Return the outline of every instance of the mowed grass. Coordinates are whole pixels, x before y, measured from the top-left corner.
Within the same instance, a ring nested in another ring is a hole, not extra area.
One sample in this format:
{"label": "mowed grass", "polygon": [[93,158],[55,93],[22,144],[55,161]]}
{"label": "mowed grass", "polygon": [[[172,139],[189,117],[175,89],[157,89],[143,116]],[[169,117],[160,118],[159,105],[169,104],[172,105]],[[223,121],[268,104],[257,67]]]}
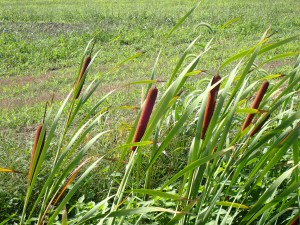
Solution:
{"label": "mowed grass", "polygon": [[[95,50],[102,49],[92,69],[91,76],[100,76],[103,82],[99,89],[99,95],[128,82],[148,79],[163,39],[182,16],[194,5],[196,1],[169,0],[157,1],[153,0],[143,1],[133,1],[125,0],[113,1],[95,0],[84,3],[80,1],[27,1],[11,1],[1,0],[0,5],[0,99],[0,166],[15,169],[27,174],[35,127],[41,120],[46,102],[55,94],[54,99],[58,106],[73,84],[83,50],[90,39],[96,36]],[[211,78],[217,68],[226,58],[255,44],[267,27],[271,25],[272,40],[278,40],[298,34],[300,25],[297,1],[258,1],[225,1],[217,0],[215,1],[203,1],[192,16],[186,20],[166,44],[159,63],[156,78],[163,80],[169,77],[181,53],[197,35],[202,34],[198,44],[199,50],[214,36],[212,48],[201,61],[199,69],[207,70],[206,75]],[[9,212],[24,198],[25,175],[0,174],[0,204],[5,201],[5,211]],[[139,106],[141,93],[141,85],[130,89],[125,87],[113,98],[115,106]],[[132,116],[137,112],[129,107],[125,114],[123,110],[114,110],[115,115],[119,119],[114,128],[120,130],[119,135],[108,141],[122,141],[126,136],[126,127],[131,124]],[[295,60],[296,55],[284,64],[273,63],[268,65],[269,73],[284,73]],[[108,73],[114,66],[132,55],[142,52],[141,56]],[[294,42],[283,47],[280,51],[299,51],[299,44]],[[196,27],[202,22],[209,23],[215,33],[213,34],[204,26]],[[99,187],[91,194],[92,198],[98,190],[104,187]],[[231,25],[224,25],[231,20]],[[108,122],[114,118],[108,118]]]}

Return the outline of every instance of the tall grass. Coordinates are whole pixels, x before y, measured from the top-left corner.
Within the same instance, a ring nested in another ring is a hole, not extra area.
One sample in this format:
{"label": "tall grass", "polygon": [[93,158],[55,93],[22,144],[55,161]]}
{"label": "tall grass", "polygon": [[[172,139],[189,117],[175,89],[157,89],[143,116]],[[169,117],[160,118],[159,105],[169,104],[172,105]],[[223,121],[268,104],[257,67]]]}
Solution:
{"label": "tall grass", "polygon": [[[270,41],[268,29],[254,46],[229,58],[217,69],[220,76],[216,76],[205,86],[206,81],[211,79],[211,75],[196,77],[201,72],[201,58],[210,48],[212,41],[202,48],[196,46],[199,36],[192,41],[183,54],[168,81],[164,83],[158,83],[155,77],[158,63],[155,64],[149,80],[135,83],[148,85],[148,91],[150,96],[154,89],[150,87],[154,82],[160,91],[155,105],[153,95],[151,101],[151,111],[147,110],[147,121],[142,134],[137,139],[135,134],[139,128],[139,118],[146,114],[141,110],[138,114],[126,141],[105,153],[119,152],[119,159],[114,168],[121,176],[112,176],[111,185],[106,197],[81,214],[73,217],[67,214],[70,201],[92,171],[100,167],[106,156],[87,158],[87,152],[104,137],[109,135],[115,130],[103,130],[87,140],[87,135],[95,128],[100,118],[105,117],[103,102],[119,90],[113,91],[100,98],[90,110],[83,111],[83,107],[95,92],[101,81],[97,78],[88,85],[84,81],[98,52],[87,62],[85,57],[91,46],[91,41],[86,48],[74,87],[56,113],[51,103],[39,132],[41,138],[37,138],[31,168],[35,168],[34,172],[30,172],[23,212],[20,218],[20,224],[52,224],[56,223],[71,224],[144,224],[150,223],[167,224],[293,224],[299,214],[299,142],[300,126],[299,101],[299,81],[300,55],[289,74],[281,76],[261,72],[263,65],[284,56],[276,57],[264,61],[264,57],[271,51],[299,38],[299,35],[275,42]],[[168,167],[168,162],[161,166],[162,160],[176,149],[182,153],[184,163],[173,168],[172,173],[166,174],[162,183],[156,181],[156,173],[160,172],[157,168]],[[50,151],[52,156],[52,164],[39,190],[35,190],[46,160],[46,156]],[[248,103],[257,91],[261,80],[269,80],[263,84],[263,98],[259,93],[259,103],[249,107]],[[167,41],[194,9],[185,15],[167,36],[163,43]],[[201,79],[202,84],[196,89],[188,89],[189,80]],[[259,119],[242,127],[246,113]],[[182,136],[186,137],[183,143],[179,141]],[[193,51],[198,53],[188,58]],[[266,93],[266,83],[270,86]],[[84,112],[84,116],[76,119]],[[160,52],[157,58],[159,62]]]}

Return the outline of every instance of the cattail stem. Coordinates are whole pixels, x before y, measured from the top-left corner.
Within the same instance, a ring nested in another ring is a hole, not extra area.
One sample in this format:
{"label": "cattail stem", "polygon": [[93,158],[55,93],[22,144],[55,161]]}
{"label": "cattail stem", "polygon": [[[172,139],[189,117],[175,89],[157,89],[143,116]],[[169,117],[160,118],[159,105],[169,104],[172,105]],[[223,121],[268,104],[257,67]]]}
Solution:
{"label": "cattail stem", "polygon": [[[268,81],[264,81],[261,86],[252,104],[251,108],[255,109],[259,109],[258,108],[261,102],[263,97],[268,89],[269,83]],[[255,114],[248,114],[244,123],[242,127],[242,131],[243,130],[249,126]]]}
{"label": "cattail stem", "polygon": [[[271,114],[267,115],[265,119],[259,124],[254,128],[250,134],[250,137],[254,136],[259,130],[260,132],[261,127],[266,123],[270,116],[270,115]],[[265,115],[266,114],[262,115],[265,116]]]}
{"label": "cattail stem", "polygon": [[[152,112],[155,102],[158,92],[157,88],[155,86],[154,88],[150,88],[150,89],[147,95],[146,100],[144,104],[140,118],[138,122],[132,143],[137,142],[139,142],[142,138],[144,134]],[[135,150],[137,146],[132,146],[131,149],[132,150],[134,151]]]}
{"label": "cattail stem", "polygon": [[34,141],[34,145],[32,151],[30,164],[28,174],[28,183],[30,183],[31,182],[30,177],[30,173],[32,173],[32,177],[35,172],[37,164],[41,154],[41,149],[42,151],[45,141],[46,132],[45,134],[44,134],[42,142],[40,149],[39,155],[38,155],[35,167],[32,171],[32,165],[33,167],[34,160],[36,153],[37,148],[43,126],[44,125],[39,125],[37,129],[36,130],[35,138]]}
{"label": "cattail stem", "polygon": [[[83,76],[87,68],[91,61],[91,57],[89,54],[85,59],[83,63],[82,68],[75,87],[75,92],[78,88],[79,89],[76,96],[76,100],[78,98],[81,92],[83,85],[84,81],[85,80],[81,80],[86,78]],[[80,82],[82,81],[82,83]]]}
{"label": "cattail stem", "polygon": [[[201,139],[204,139],[205,135],[212,117],[213,115],[216,103],[216,100],[220,86],[220,83],[212,89],[208,94],[208,97],[205,111],[203,124],[202,128]],[[212,80],[211,82],[211,86],[218,82],[221,78],[219,75],[215,75]]]}

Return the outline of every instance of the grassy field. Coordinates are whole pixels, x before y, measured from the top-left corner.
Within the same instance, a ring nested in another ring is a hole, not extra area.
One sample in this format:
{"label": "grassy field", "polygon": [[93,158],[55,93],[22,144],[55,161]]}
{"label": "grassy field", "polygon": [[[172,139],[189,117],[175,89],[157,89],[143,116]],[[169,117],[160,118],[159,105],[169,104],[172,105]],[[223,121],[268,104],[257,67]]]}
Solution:
{"label": "grassy field", "polygon": [[[230,65],[219,70],[219,66],[231,56],[256,44],[270,24],[270,39],[274,42],[299,34],[300,23],[297,0],[254,1],[231,0],[202,1],[197,9],[182,24],[165,44],[163,40],[180,19],[195,5],[197,1],[187,0],[164,0],[160,1],[150,0],[145,1],[129,0],[109,1],[105,0],[79,1],[41,0],[33,1],[1,0],[0,5],[0,95],[0,168],[12,168],[24,174],[8,174],[0,173],[0,221],[12,214],[22,212],[22,203],[26,194],[26,174],[28,170],[35,129],[43,117],[45,104],[54,96],[54,111],[58,109],[74,84],[85,47],[92,38],[96,39],[93,54],[100,49],[99,55],[95,60],[90,71],[91,76],[87,76],[87,83],[96,78],[101,80],[99,87],[94,95],[86,104],[80,115],[89,111],[102,95],[131,82],[149,79],[159,51],[163,45],[161,56],[156,68],[155,79],[167,81],[184,51],[199,34],[199,39],[193,47],[191,57],[200,52],[213,37],[211,48],[201,59],[196,69],[205,70],[204,74],[193,76],[187,83],[184,90],[194,90],[206,84],[217,71],[221,76],[232,70],[235,65]],[[146,90],[147,84],[124,86],[114,96],[107,99],[103,108],[112,108],[109,114],[97,126],[96,133],[102,130],[104,125],[115,131],[113,136],[106,137],[92,149],[89,156],[98,156],[114,146],[124,144],[140,106],[142,92]],[[278,48],[257,59],[257,64],[287,51],[290,56],[278,61],[273,61],[262,67],[268,74],[286,74],[290,72],[300,51],[299,36],[296,40]],[[173,145],[176,151],[159,159],[155,171],[162,171],[153,177],[158,184],[165,182],[168,177],[186,164],[185,160],[179,158],[188,154],[180,151],[188,141],[190,129]],[[85,183],[76,196],[75,201],[85,193],[86,202],[103,197],[109,189],[111,174],[103,175],[106,171],[114,170],[111,165],[114,158],[106,160],[101,170],[90,177],[90,183]],[[267,74],[258,71],[251,80],[259,79]],[[178,107],[184,109],[187,100],[182,99]],[[163,168],[164,162],[168,158],[169,168]],[[46,165],[41,174],[46,174],[49,169]],[[131,56],[135,58],[126,63],[122,62]],[[96,184],[99,177],[104,178],[100,185]],[[183,96],[188,98],[189,94],[184,91]],[[296,108],[299,101],[295,100]],[[80,118],[74,122],[80,123]],[[119,156],[112,153],[112,157]],[[80,201],[76,207],[80,208]]]}

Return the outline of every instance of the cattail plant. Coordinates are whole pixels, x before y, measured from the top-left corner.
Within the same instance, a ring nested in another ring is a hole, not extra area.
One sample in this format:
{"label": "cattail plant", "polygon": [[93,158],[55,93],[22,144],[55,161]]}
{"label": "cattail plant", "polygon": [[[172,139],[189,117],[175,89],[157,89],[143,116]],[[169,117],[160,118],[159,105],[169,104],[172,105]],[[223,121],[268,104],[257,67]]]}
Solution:
{"label": "cattail plant", "polygon": [[[144,134],[152,112],[155,102],[158,93],[158,89],[155,87],[152,88],[151,87],[147,95],[142,111],[140,118],[137,125],[135,133],[133,138],[132,143],[137,142],[139,142],[142,138]],[[134,151],[135,150],[137,146],[132,146],[131,149],[132,150]]]}
{"label": "cattail plant", "polygon": [[84,81],[85,80],[81,81],[83,80],[81,79],[85,79],[84,76],[83,76],[87,68],[91,61],[91,57],[89,54],[84,60],[80,73],[80,74],[77,81],[75,88],[75,90],[79,90],[78,91],[76,95],[76,99],[78,98],[81,92]]}
{"label": "cattail plant", "polygon": [[[251,108],[256,109],[258,109],[260,102],[261,104],[262,99],[266,92],[268,88],[269,84],[269,82],[268,81],[264,81],[261,86],[254,100],[252,106],[251,104]],[[244,123],[242,127],[242,131],[243,130],[249,126],[254,116],[254,114],[248,114]]]}
{"label": "cattail plant", "polygon": [[292,225],[298,225],[299,223],[299,216],[298,216],[289,224]]}
{"label": "cattail plant", "polygon": [[262,115],[267,117],[266,118],[252,130],[250,134],[250,137],[254,136],[259,130],[260,132],[260,130],[262,127],[267,121],[270,117],[270,114],[266,116],[266,113]]}
{"label": "cattail plant", "polygon": [[[220,87],[220,83],[216,86],[209,92],[206,106],[204,118],[202,130],[201,137],[201,139],[204,139],[205,135],[206,132],[212,117],[215,108],[217,95],[218,95],[218,91]],[[219,75],[215,75],[212,80],[211,83],[211,85],[213,85],[218,82],[221,78]]]}
{"label": "cattail plant", "polygon": [[[36,164],[34,169],[32,171],[32,168],[36,152],[38,144],[39,138],[40,140],[41,133],[43,126],[44,125],[39,125],[36,130],[36,132],[34,140],[34,145],[32,151],[30,164],[28,174],[28,183],[30,183],[30,173],[34,174],[37,164]],[[46,132],[43,137],[42,142],[40,149],[42,150],[45,142]],[[37,157],[37,163],[40,157],[41,151]]]}

